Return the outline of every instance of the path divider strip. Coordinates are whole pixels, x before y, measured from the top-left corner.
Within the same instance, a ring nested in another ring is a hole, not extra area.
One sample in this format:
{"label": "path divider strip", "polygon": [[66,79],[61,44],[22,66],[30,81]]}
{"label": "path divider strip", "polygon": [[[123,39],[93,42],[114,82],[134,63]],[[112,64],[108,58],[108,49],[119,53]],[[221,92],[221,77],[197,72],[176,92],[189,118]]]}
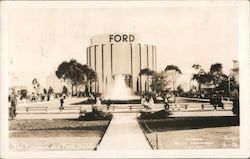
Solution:
{"label": "path divider strip", "polygon": [[154,146],[152,144],[149,140],[144,129],[143,128],[140,122],[138,116],[136,119],[144,135],[150,146],[152,150],[155,150]]}
{"label": "path divider strip", "polygon": [[99,147],[100,143],[101,143],[104,136],[105,135],[108,128],[113,118],[114,117],[112,117],[109,122],[104,132],[105,133],[103,133],[101,138],[96,146],[97,147],[93,150],[97,151]]}

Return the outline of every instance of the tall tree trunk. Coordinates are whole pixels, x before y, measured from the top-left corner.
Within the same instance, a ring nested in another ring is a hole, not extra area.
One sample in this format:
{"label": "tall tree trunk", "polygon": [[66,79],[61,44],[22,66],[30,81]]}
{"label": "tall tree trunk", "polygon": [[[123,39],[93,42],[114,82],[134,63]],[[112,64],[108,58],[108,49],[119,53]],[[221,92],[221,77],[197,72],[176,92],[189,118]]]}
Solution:
{"label": "tall tree trunk", "polygon": [[74,93],[73,90],[74,92],[73,87],[74,87],[72,83],[71,88],[71,94],[73,98]]}
{"label": "tall tree trunk", "polygon": [[174,102],[176,102],[175,94],[174,90],[175,92],[175,83],[173,75],[172,74],[172,78],[173,84],[172,82],[173,86],[173,94]]}
{"label": "tall tree trunk", "polygon": [[77,91],[78,93],[77,87],[78,86],[75,86],[76,94],[77,97]]}
{"label": "tall tree trunk", "polygon": [[142,95],[142,79],[140,75],[140,95]]}
{"label": "tall tree trunk", "polygon": [[89,84],[90,88],[90,92],[92,95],[92,83],[90,79]]}
{"label": "tall tree trunk", "polygon": [[88,93],[89,91],[89,85],[87,83],[85,86],[85,93]]}
{"label": "tall tree trunk", "polygon": [[149,75],[147,75],[147,92],[149,92]]}

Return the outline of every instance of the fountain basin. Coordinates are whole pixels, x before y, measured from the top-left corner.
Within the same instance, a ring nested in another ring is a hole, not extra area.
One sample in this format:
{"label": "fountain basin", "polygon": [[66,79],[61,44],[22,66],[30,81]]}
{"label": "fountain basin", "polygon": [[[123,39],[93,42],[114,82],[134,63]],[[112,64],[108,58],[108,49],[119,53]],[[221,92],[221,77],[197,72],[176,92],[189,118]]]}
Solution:
{"label": "fountain basin", "polygon": [[119,99],[115,100],[113,99],[111,100],[105,99],[100,102],[103,104],[109,104],[107,103],[114,104],[141,104],[141,100],[139,98],[137,99],[123,100],[117,100]]}

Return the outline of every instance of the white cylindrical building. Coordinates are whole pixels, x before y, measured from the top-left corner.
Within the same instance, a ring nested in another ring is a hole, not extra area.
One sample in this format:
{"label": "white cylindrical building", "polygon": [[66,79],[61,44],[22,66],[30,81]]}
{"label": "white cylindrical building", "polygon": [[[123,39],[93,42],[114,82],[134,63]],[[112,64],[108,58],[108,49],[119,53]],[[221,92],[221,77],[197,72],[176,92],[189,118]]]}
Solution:
{"label": "white cylindrical building", "polygon": [[127,86],[131,88],[135,92],[141,93],[145,91],[150,89],[149,86],[151,84],[146,84],[146,78],[139,76],[140,70],[146,68],[156,71],[157,62],[156,57],[156,46],[147,44],[140,44],[137,34],[115,33],[113,34],[106,34],[95,36],[91,38],[91,44],[86,50],[87,61],[87,65],[89,66],[97,72],[98,79],[96,83],[93,84],[92,89],[93,90],[100,93],[105,94],[112,84],[117,75],[123,75],[125,79]]}

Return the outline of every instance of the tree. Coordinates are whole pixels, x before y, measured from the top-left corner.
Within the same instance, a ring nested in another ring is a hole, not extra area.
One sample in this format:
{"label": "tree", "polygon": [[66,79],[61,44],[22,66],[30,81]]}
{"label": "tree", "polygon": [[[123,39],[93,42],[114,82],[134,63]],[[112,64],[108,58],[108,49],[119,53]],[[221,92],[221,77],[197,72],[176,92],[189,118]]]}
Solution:
{"label": "tree", "polygon": [[48,88],[47,95],[47,101],[51,100],[50,99],[50,97],[53,93],[53,88],[51,86]]}
{"label": "tree", "polygon": [[227,76],[226,75],[222,73],[222,64],[220,63],[214,63],[216,64],[212,64],[210,68],[210,74],[212,75],[213,79],[213,83],[215,87],[218,87],[222,81],[227,80]]}
{"label": "tree", "polygon": [[222,74],[222,64],[220,63],[214,63],[216,64],[212,64],[210,68],[210,73],[214,74],[214,73],[218,74]]}
{"label": "tree", "polygon": [[39,95],[40,85],[37,79],[35,77],[32,81],[33,87],[36,95]]}
{"label": "tree", "polygon": [[226,75],[222,75],[224,76],[221,78],[223,78],[216,88],[216,89],[222,93],[222,94],[226,96],[226,95],[229,96],[229,84],[230,80],[229,82],[230,78],[229,80],[228,77]]}
{"label": "tree", "polygon": [[53,94],[53,88],[50,86],[48,90],[48,94],[51,94],[49,95]]}
{"label": "tree", "polygon": [[90,87],[90,91],[92,94],[92,83],[97,81],[97,75],[95,71],[87,66],[85,70],[86,82],[85,81],[86,87],[87,89],[85,91],[87,90],[87,93],[88,91],[89,86]]}
{"label": "tree", "polygon": [[202,68],[199,64],[195,65],[195,64],[191,67],[194,68],[198,71],[198,72],[194,74],[193,75],[192,80],[196,80],[198,84],[198,91],[200,95],[201,92],[201,86],[203,85],[207,85],[211,83],[213,79],[211,75],[211,74],[208,73],[203,69]]}
{"label": "tree", "polygon": [[68,90],[66,86],[63,86],[62,94],[68,95],[66,94],[68,94]]}
{"label": "tree", "polygon": [[165,97],[166,94],[169,93],[170,90],[168,86],[169,86],[169,82],[167,74],[164,72],[160,72],[162,73],[154,73],[152,77],[152,82],[150,86],[153,92],[154,92],[158,95],[162,97]]}
{"label": "tree", "polygon": [[[72,59],[68,62],[64,61],[58,67],[56,72],[56,76],[60,79],[62,79],[70,85],[71,87],[72,97],[74,94],[74,87],[77,87],[84,82],[81,82],[84,80],[83,71],[83,65],[77,62],[76,60]],[[76,92],[77,94],[77,89]]]}
{"label": "tree", "polygon": [[[149,69],[150,68],[145,68],[141,70],[140,69],[139,76],[143,76],[143,75],[147,76],[147,81],[146,82],[149,87],[149,77],[153,75],[155,72],[154,71]],[[144,89],[147,91],[148,91],[150,90],[146,90],[147,88]]]}
{"label": "tree", "polygon": [[9,88],[9,98],[8,96],[10,104],[9,111],[9,118],[13,120],[15,118],[16,114],[17,98],[18,94],[17,96],[17,89],[16,87],[13,87]]}
{"label": "tree", "polygon": [[165,69],[165,72],[170,75],[172,83],[173,91],[174,93],[175,88],[175,84],[177,80],[177,78],[178,78],[180,74],[182,74],[181,70],[177,67],[179,66],[172,65],[168,65]]}
{"label": "tree", "polygon": [[177,88],[176,92],[178,96],[182,96],[184,94],[184,90],[182,86],[180,84]]}
{"label": "tree", "polygon": [[26,89],[21,89],[20,92],[20,99],[27,98],[27,93],[28,93]]}
{"label": "tree", "polygon": [[72,92],[72,97],[74,94],[74,87],[75,89],[75,94],[77,94],[79,87],[80,87],[88,82],[86,81],[90,81],[90,83],[96,79],[97,77],[96,72],[90,68],[86,65],[83,65],[79,63],[74,59],[72,59],[68,62],[64,61],[58,67],[56,72],[56,76],[60,79],[62,79],[68,83],[71,88]]}
{"label": "tree", "polygon": [[240,96],[239,95],[239,84],[234,77],[232,77],[231,78],[229,74],[230,79],[229,77],[228,80],[229,80],[228,83],[229,81],[228,86],[228,95],[234,97]]}
{"label": "tree", "polygon": [[37,79],[35,78],[32,80],[33,88],[39,87],[39,83]]}
{"label": "tree", "polygon": [[200,71],[201,69],[201,65],[199,64],[193,64],[192,67],[193,68],[196,70]]}

